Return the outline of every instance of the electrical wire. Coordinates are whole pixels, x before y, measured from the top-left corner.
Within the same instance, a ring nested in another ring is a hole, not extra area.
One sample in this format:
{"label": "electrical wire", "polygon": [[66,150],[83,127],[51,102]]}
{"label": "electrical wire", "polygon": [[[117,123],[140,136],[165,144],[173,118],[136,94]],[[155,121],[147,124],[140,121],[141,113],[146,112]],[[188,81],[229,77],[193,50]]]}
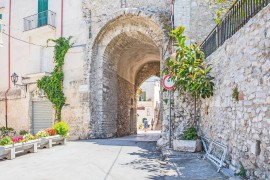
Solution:
{"label": "electrical wire", "polygon": [[[47,47],[52,48],[56,46],[46,46],[34,43],[28,42],[24,40],[18,38],[8,34],[4,32],[2,32],[4,35],[9,36],[13,39],[18,40],[16,41],[21,41],[21,42],[36,46],[42,47],[45,48],[49,48]],[[87,45],[85,44],[78,44],[80,45],[75,45],[70,48],[83,47],[84,47]],[[78,52],[66,52],[69,53],[75,54],[78,53],[82,53],[86,51],[80,51]]]}

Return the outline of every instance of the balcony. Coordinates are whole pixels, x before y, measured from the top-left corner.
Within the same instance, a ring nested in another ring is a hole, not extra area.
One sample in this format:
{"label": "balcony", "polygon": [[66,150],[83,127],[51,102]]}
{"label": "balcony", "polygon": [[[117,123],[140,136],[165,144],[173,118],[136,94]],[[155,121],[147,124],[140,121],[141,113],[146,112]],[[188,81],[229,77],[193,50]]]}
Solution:
{"label": "balcony", "polygon": [[42,31],[42,33],[47,32],[49,32],[55,29],[55,21],[56,13],[53,12],[49,10],[48,11],[44,11],[34,15],[29,16],[24,18],[24,32],[31,32],[39,30],[37,31]]}

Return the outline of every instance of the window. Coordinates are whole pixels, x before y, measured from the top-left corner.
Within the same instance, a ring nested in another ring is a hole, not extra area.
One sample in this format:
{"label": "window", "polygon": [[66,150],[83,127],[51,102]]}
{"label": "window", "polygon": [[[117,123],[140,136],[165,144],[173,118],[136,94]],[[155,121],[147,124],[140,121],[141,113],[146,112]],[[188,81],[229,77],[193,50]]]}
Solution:
{"label": "window", "polygon": [[146,101],[146,91],[142,91],[142,93],[140,97],[139,96],[139,101]]}
{"label": "window", "polygon": [[40,27],[48,24],[48,0],[38,0],[38,27]]}
{"label": "window", "polygon": [[147,110],[147,116],[151,116],[150,113],[150,108],[145,109]]}

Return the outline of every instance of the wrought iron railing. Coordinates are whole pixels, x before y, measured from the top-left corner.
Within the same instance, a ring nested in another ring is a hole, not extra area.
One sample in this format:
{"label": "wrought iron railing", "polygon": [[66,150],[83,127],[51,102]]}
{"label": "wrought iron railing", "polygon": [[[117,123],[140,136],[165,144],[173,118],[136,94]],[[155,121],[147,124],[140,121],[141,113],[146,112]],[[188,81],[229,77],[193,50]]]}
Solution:
{"label": "wrought iron railing", "polygon": [[201,45],[201,47],[206,57],[210,55],[228,39],[233,35],[242,27],[248,22],[248,20],[255,16],[263,7],[267,6],[270,2],[270,0],[239,0],[237,1],[236,1],[225,15],[223,19],[220,24],[215,27],[203,42]]}
{"label": "wrought iron railing", "polygon": [[53,27],[55,27],[55,21],[56,13],[53,12],[48,10],[49,11],[44,11],[34,15],[29,16],[25,18],[24,19],[24,31],[27,31],[44,26],[49,25]]}

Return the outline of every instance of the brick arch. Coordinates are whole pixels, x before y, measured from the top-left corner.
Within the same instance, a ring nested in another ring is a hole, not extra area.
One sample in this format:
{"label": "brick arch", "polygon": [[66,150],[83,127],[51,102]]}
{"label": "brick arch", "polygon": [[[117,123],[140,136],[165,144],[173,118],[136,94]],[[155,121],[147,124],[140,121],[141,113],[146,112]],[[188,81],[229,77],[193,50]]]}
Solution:
{"label": "brick arch", "polygon": [[136,133],[136,123],[134,123],[134,132],[127,131],[131,125],[127,120],[129,115],[129,110],[135,106],[130,103],[131,98],[135,99],[135,80],[138,69],[141,65],[153,61],[159,62],[161,59],[160,55],[163,48],[164,34],[162,29],[162,25],[157,23],[154,13],[147,14],[142,11],[125,11],[116,15],[116,17],[112,19],[102,28],[100,33],[96,37],[91,52],[92,52],[90,74],[90,86],[91,92],[90,97],[91,109],[91,117],[90,124],[92,130],[90,134],[90,138],[106,138],[116,136],[121,136],[133,133]]}

